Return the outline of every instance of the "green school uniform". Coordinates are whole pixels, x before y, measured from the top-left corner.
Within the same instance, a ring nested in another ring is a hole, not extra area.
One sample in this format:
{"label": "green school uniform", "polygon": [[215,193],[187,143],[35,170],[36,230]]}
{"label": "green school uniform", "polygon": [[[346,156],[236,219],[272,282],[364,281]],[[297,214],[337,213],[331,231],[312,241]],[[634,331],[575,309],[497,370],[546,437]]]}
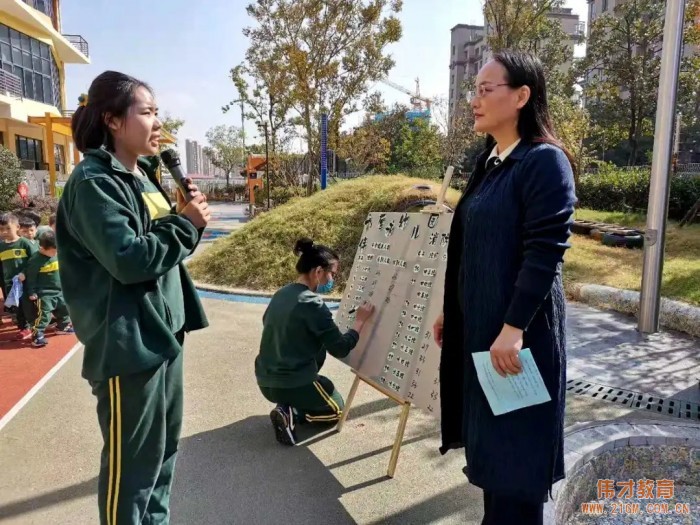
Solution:
{"label": "green school uniform", "polygon": [[302,284],[292,283],[280,289],[272,298],[263,318],[263,331],[259,353],[255,362],[256,378],[261,392],[269,401],[295,408],[299,418],[311,422],[329,422],[338,420],[344,407],[343,399],[329,379],[318,374],[325,361],[327,352],[338,358],[345,358],[359,341],[359,334],[352,329],[342,334],[334,321],[330,311],[321,297]]}
{"label": "green school uniform", "polygon": [[[38,249],[34,243],[26,238],[21,237],[14,242],[0,242],[0,260],[2,263],[2,275],[3,279],[2,290],[5,298],[10,291],[13,284],[13,278],[19,274],[24,272],[29,259]],[[24,330],[29,328],[29,321],[33,316],[33,307],[26,298],[27,294],[23,293],[20,303],[16,311],[16,317],[17,325],[20,330]]]}
{"label": "green school uniform", "polygon": [[196,249],[201,234],[187,218],[177,214],[155,178],[158,158],[139,159],[139,174],[130,173],[109,151],[102,149],[88,151],[67,182],[58,208],[56,225],[60,277],[76,334],[85,347],[82,375],[89,380],[97,399],[98,418],[104,439],[98,493],[101,523],[167,523],[169,519],[169,499],[182,417],[182,346],[184,333],[206,327],[208,323],[196,290],[182,261]]}
{"label": "green school uniform", "polygon": [[43,337],[45,331],[51,320],[52,314],[56,316],[58,329],[62,329],[70,325],[70,317],[63,297],[59,273],[59,263],[56,256],[50,257],[41,253],[37,252],[28,261],[25,272],[26,277],[24,290],[24,294],[27,299],[32,296],[36,296],[36,316],[33,326],[34,339]]}

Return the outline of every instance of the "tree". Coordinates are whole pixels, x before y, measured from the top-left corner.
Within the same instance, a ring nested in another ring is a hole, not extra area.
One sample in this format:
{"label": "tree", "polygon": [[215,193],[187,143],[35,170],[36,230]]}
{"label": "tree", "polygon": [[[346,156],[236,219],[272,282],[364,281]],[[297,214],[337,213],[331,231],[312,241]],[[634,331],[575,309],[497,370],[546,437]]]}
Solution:
{"label": "tree", "polygon": [[563,8],[565,0],[484,0],[484,17],[490,29],[487,36],[487,45],[493,53],[506,49],[523,51],[535,54],[542,62],[551,92],[570,96],[573,92],[573,79],[564,66],[573,60],[573,49],[568,43],[571,37],[565,33],[560,22],[549,15],[551,11]]}
{"label": "tree", "polygon": [[394,141],[391,144],[390,171],[396,172],[424,168],[433,169],[439,173],[442,166],[442,158],[440,152],[441,142],[437,127],[431,124],[425,118],[418,118],[411,120],[404,117]]}
{"label": "tree", "polygon": [[[628,147],[627,165],[635,165],[640,157],[640,144],[643,137],[653,134],[654,118],[656,113],[665,8],[665,2],[660,0],[627,0],[616,5],[613,13],[604,14],[592,24],[586,55],[577,68],[584,87],[584,93],[591,116],[599,134],[603,134],[607,147],[616,147],[625,139]],[[700,63],[696,58],[688,57],[683,60],[679,103],[692,104],[693,96],[687,96],[688,91],[692,92],[700,74]],[[697,29],[688,16],[684,28],[684,42],[689,43],[696,37]],[[692,13],[697,8],[698,0],[690,0],[688,12]]]}
{"label": "tree", "polygon": [[17,194],[18,186],[24,178],[24,172],[21,167],[18,157],[11,151],[0,145],[0,210],[10,210],[12,207],[12,202]]}
{"label": "tree", "polygon": [[466,98],[460,98],[451,115],[449,111],[449,102],[443,98],[438,98],[433,101],[433,116],[439,131],[441,143],[440,149],[442,161],[445,166],[453,166],[460,176],[465,156],[469,156],[480,149],[483,145],[483,139],[474,130],[474,122],[473,113]]}
{"label": "tree", "polygon": [[[164,117],[161,120],[162,128],[169,133],[174,136],[177,141],[177,135],[179,131],[186,122],[182,119],[172,116],[168,113],[165,113]],[[171,147],[170,145],[161,145],[161,151],[166,148]]]}
{"label": "tree", "polygon": [[[271,50],[264,48],[256,48],[249,51],[251,63],[255,63],[258,67],[252,67],[246,64],[238,65],[231,70],[230,75],[238,94],[237,100],[222,108],[225,113],[238,103],[242,103],[244,107],[249,107],[248,111],[243,110],[243,118],[252,120],[259,126],[267,122],[270,136],[269,147],[272,155],[275,155],[278,149],[280,133],[290,126],[288,115],[291,108],[291,99],[288,95],[287,86],[288,72],[276,66],[278,59],[274,54],[268,57],[263,54]],[[248,78],[253,80],[253,88],[249,83]]]}
{"label": "tree", "polygon": [[242,165],[244,158],[243,137],[240,129],[234,126],[217,125],[206,132],[206,136],[209,146],[204,148],[204,154],[208,156],[212,164],[225,172],[227,186],[230,185],[230,176],[238,167]]}
{"label": "tree", "polygon": [[565,97],[554,95],[549,98],[549,108],[556,135],[573,156],[576,164],[576,180],[578,184],[578,175],[586,168],[590,161],[589,154],[585,141],[591,131],[590,117],[586,110],[577,103]]}
{"label": "tree", "polygon": [[351,132],[341,134],[337,154],[351,163],[359,171],[363,173],[370,172],[375,172],[379,173],[386,172],[391,151],[391,142],[381,135],[378,127],[368,120],[365,123]]}
{"label": "tree", "polygon": [[[317,0],[258,0],[246,9],[257,25],[243,30],[251,42],[246,54],[247,70],[256,74],[268,92],[288,97],[282,105],[288,104],[298,115],[297,123],[305,130],[309,153],[316,158],[318,151],[318,124],[321,111],[328,111],[331,124],[329,144],[336,145],[343,117],[355,111],[357,102],[366,91],[368,83],[376,81],[385,76],[395,63],[385,52],[387,45],[398,41],[401,36],[401,24],[395,15],[402,9],[402,0],[336,0],[332,2]],[[272,82],[281,79],[283,89],[278,90]],[[314,182],[309,177],[309,190]]]}

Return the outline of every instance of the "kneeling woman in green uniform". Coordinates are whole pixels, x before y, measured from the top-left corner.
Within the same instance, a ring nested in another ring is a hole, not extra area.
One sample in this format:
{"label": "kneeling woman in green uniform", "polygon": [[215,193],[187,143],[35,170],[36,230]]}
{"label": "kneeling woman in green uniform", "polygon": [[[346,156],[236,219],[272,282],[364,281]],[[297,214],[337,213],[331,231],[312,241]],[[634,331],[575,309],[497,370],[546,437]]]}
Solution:
{"label": "kneeling woman in green uniform", "polygon": [[72,120],[73,142],[84,155],[67,182],[58,208],[56,224],[60,279],[76,333],[85,348],[82,375],[88,380],[97,399],[97,415],[104,441],[98,485],[99,521],[103,524],[169,523],[169,501],[182,420],[183,404],[182,347],[185,333],[207,326],[207,321],[194,286],[182,262],[194,250],[211,215],[205,199],[193,184],[188,187],[193,200],[186,204],[180,195],[174,208],[156,178],[161,124],[153,94],[146,84],[119,72],[105,72],[95,79]]}
{"label": "kneeling woman in green uniform", "polygon": [[263,317],[263,331],[260,349],[255,364],[257,382],[264,397],[277,405],[270,415],[277,440],[284,445],[296,445],[295,423],[299,422],[330,423],[339,421],[344,405],[343,399],[329,379],[318,374],[328,353],[337,358],[346,357],[357,343],[361,331],[374,312],[373,305],[364,304],[358,308],[353,328],[343,335],[336,325],[328,308],[320,295],[331,291],[338,268],[339,258],[329,247],[314,244],[310,239],[301,239],[296,244],[294,252],[299,258],[296,267],[299,276],[296,281],[283,287],[273,296]]}

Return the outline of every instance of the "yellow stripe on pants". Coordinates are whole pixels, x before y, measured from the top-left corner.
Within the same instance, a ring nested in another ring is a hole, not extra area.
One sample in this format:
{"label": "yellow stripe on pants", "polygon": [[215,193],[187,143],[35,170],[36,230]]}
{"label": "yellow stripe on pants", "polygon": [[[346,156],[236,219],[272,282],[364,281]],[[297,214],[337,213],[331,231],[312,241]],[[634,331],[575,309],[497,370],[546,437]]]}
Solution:
{"label": "yellow stripe on pants", "polygon": [[116,465],[115,488],[115,493],[113,505],[113,518],[112,525],[117,525],[117,515],[119,496],[121,469],[121,403],[120,380],[118,375],[115,379],[116,408],[115,412],[116,418]]}
{"label": "yellow stripe on pants", "polygon": [[340,414],[341,410],[337,404],[325,391],[320,383],[314,380],[314,385],[319,393],[325,400],[329,405],[329,406],[335,410],[336,414]]}
{"label": "yellow stripe on pants", "polygon": [[107,525],[112,525],[112,518],[111,505],[113,485],[114,465],[114,443],[115,411],[114,380],[113,378],[109,378],[108,383],[110,406],[110,420],[109,443],[109,465],[108,488],[106,507],[106,515]]}
{"label": "yellow stripe on pants", "polygon": [[[110,403],[110,426],[109,449],[109,466],[108,489],[106,508],[106,513],[107,525],[117,525],[117,516],[121,468],[121,397],[119,376],[108,379]],[[111,498],[114,492],[114,499]]]}

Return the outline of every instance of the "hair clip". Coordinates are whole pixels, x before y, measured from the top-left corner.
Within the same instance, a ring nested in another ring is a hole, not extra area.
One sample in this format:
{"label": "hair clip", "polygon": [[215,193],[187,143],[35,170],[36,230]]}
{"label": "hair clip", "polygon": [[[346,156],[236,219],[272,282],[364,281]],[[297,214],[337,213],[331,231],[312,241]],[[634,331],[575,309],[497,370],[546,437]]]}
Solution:
{"label": "hair clip", "polygon": [[87,94],[82,94],[78,97],[79,105],[79,106],[86,107],[88,103],[88,98]]}

